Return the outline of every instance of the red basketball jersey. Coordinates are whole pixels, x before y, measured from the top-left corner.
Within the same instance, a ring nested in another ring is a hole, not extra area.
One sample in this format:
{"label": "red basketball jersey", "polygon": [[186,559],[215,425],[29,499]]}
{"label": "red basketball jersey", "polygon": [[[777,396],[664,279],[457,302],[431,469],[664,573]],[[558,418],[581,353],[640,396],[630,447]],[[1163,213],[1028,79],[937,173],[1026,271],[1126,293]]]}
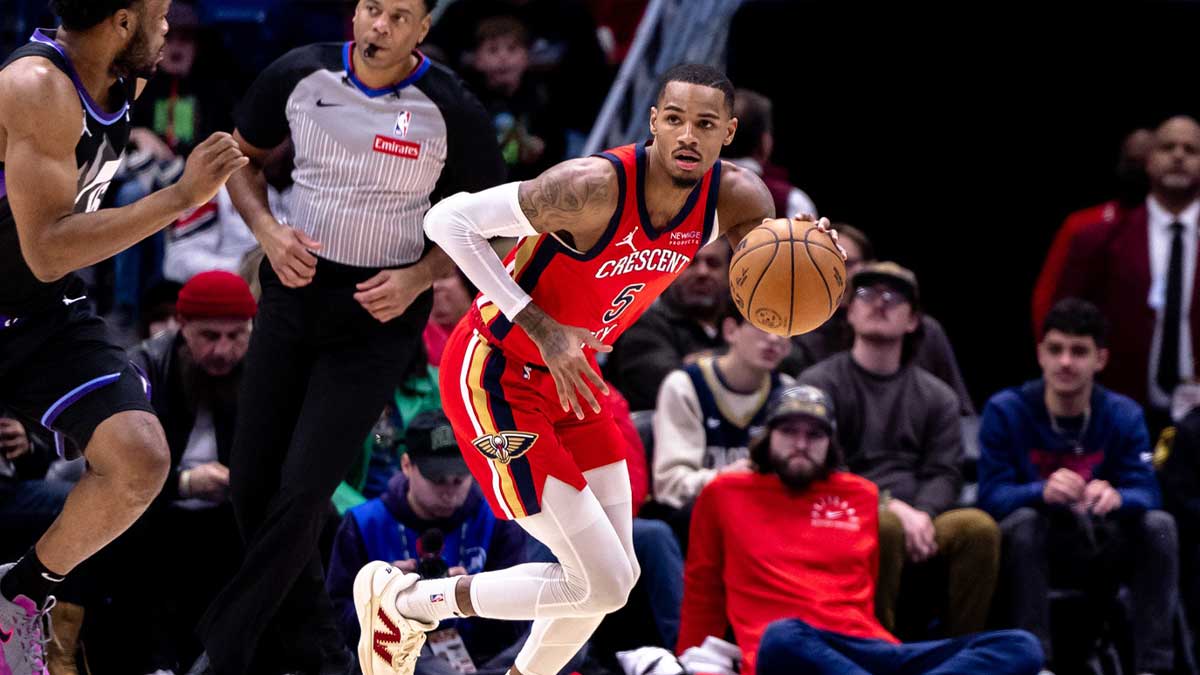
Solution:
{"label": "red basketball jersey", "polygon": [[[588,252],[577,252],[549,233],[522,238],[505,260],[507,270],[538,306],[559,323],[590,329],[604,344],[612,344],[688,266],[702,246],[716,238],[719,230],[716,216],[721,165],[718,161],[694,188],[679,213],[660,230],[651,224],[645,201],[646,144],[622,146],[596,155],[612,162],[617,174],[619,191],[618,206],[600,240]],[[540,351],[520,327],[514,325],[481,293],[472,307],[471,318],[475,328],[493,345],[499,345],[506,354],[536,365],[543,365]]]}

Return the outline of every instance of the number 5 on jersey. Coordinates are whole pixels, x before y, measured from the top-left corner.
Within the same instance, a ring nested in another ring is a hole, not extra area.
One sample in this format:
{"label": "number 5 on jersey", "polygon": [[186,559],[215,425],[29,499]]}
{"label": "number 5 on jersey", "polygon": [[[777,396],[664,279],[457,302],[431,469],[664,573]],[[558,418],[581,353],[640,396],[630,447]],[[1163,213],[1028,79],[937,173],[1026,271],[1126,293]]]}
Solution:
{"label": "number 5 on jersey", "polygon": [[618,319],[634,301],[636,294],[642,291],[645,287],[645,283],[635,283],[627,286],[621,290],[611,302],[611,308],[605,311],[601,318],[606,325],[594,333],[599,340],[603,341],[615,326],[610,325]]}

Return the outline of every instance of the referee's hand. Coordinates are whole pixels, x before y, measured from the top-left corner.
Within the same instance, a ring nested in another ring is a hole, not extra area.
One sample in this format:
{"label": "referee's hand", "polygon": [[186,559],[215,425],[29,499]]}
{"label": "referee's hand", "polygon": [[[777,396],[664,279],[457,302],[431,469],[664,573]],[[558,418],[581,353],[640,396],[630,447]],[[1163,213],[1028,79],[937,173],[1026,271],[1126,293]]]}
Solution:
{"label": "referee's hand", "polygon": [[264,227],[260,241],[273,270],[285,287],[298,288],[308,285],[313,280],[316,271],[317,259],[313,252],[321,249],[323,245],[296,229],[278,223],[273,227]]}
{"label": "referee's hand", "polygon": [[423,270],[419,264],[404,268],[383,270],[369,279],[356,285],[357,291],[353,298],[368,311],[374,318],[382,323],[389,321],[403,314],[415,299],[432,285],[428,271]]}

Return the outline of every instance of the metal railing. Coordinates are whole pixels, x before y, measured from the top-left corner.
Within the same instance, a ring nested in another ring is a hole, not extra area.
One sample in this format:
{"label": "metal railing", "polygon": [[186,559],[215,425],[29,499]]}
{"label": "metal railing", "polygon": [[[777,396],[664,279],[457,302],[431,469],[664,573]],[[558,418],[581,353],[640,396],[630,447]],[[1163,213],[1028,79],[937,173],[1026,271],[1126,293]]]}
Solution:
{"label": "metal railing", "polygon": [[654,101],[658,77],[677,63],[694,62],[720,66],[724,64],[729,25],[733,14],[744,0],[650,0],[639,25],[633,42],[584,146],[585,156],[603,149],[634,141],[647,135],[648,111]]}

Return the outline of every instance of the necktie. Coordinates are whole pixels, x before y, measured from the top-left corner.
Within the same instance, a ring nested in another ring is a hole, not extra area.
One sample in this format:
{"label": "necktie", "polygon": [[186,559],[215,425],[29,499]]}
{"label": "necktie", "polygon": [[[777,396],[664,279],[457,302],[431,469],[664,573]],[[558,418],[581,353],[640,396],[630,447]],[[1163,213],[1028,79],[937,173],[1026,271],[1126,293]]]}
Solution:
{"label": "necktie", "polygon": [[1179,382],[1179,345],[1181,329],[1183,270],[1183,225],[1177,222],[1171,225],[1172,239],[1167,277],[1166,298],[1160,354],[1156,376],[1156,381],[1165,393],[1170,396]]}

